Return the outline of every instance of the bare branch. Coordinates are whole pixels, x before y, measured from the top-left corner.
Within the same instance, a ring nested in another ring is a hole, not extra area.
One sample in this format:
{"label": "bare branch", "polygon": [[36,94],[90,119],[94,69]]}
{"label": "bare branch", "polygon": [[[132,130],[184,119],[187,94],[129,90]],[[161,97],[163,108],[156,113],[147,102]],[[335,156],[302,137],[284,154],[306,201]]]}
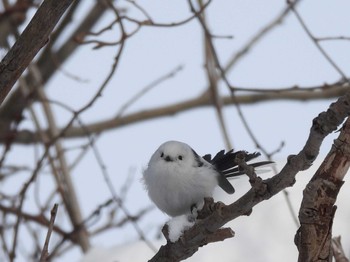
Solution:
{"label": "bare branch", "polygon": [[47,258],[49,254],[48,249],[48,247],[50,239],[53,229],[54,223],[57,213],[58,208],[58,204],[55,204],[51,211],[51,216],[49,224],[49,226],[43,249],[42,250],[41,256],[40,258],[40,262],[44,262],[47,261]]}
{"label": "bare branch", "polygon": [[[133,124],[161,117],[172,116],[189,110],[206,106],[212,106],[212,102],[210,97],[207,93],[191,99],[161,107],[144,110],[135,113],[131,113],[122,117],[109,119],[98,122],[85,125],[85,128],[73,126],[68,128],[61,134],[66,138],[85,137],[87,129],[92,134],[97,134],[108,130]],[[240,104],[248,104],[266,101],[288,100],[291,101],[295,100],[300,101],[315,100],[343,96],[348,90],[348,86],[338,85],[331,86],[327,85],[326,89],[322,86],[318,90],[314,89],[310,90],[304,89],[298,89],[294,91],[288,88],[286,92],[280,91],[274,92],[263,92],[259,94],[237,96],[236,101]],[[23,143],[25,144],[40,142],[39,135],[28,130],[18,131],[13,143]],[[230,95],[222,98],[223,105],[235,105],[235,102]],[[6,141],[5,138],[0,136],[0,142]]]}
{"label": "bare branch", "polygon": [[347,78],[346,74],[343,71],[328,54],[322,46],[318,42],[316,37],[314,37],[310,30],[307,26],[303,19],[297,10],[291,0],[286,1],[290,4],[291,9],[295,15],[299,22],[302,27],[306,33],[324,57],[332,66],[339,74],[343,79],[348,81]]}
{"label": "bare branch", "polygon": [[[290,6],[288,6],[283,10],[271,21],[267,24],[255,35],[246,43],[243,46],[238,52],[234,54],[227,64],[225,66],[225,71],[228,71],[233,69],[233,65],[234,67],[245,55],[249,53],[253,47],[277,26],[282,24],[286,17],[287,17],[291,10]],[[295,7],[300,1],[300,0],[296,0],[293,4]]]}
{"label": "bare branch", "polygon": [[[198,17],[201,16],[201,24],[203,28],[204,33],[205,59],[205,66],[207,75],[208,83],[208,91],[212,100],[213,105],[216,111],[217,116],[222,135],[226,145],[226,149],[230,149],[233,148],[227,129],[222,110],[223,107],[222,98],[219,93],[218,84],[220,77],[216,69],[217,66],[216,61],[216,54],[214,53],[212,48],[213,44],[212,35],[208,29],[204,11],[200,14],[198,14]],[[198,0],[199,5],[202,6],[202,1]]]}
{"label": "bare branch", "polygon": [[336,41],[341,40],[350,41],[350,37],[342,36],[335,36],[331,37],[319,37],[315,38],[318,42],[321,41]]}
{"label": "bare branch", "polygon": [[338,194],[343,183],[343,179],[347,172],[350,166],[350,119],[349,117],[341,130],[340,136],[335,141],[329,153],[315,174],[306,187],[303,193],[303,198],[299,213],[300,227],[296,236],[296,242],[299,252],[299,257],[298,261],[320,261],[318,260],[330,261],[332,257],[331,245],[332,233],[332,225],[336,209],[335,202]]}
{"label": "bare branch", "polygon": [[[108,8],[104,0],[98,0],[94,5],[77,28],[70,36],[66,42],[57,50],[53,51],[51,48],[56,37],[63,28],[59,27],[57,33],[54,34],[49,43],[45,48],[38,59],[37,64],[41,73],[43,86],[50,79],[63,62],[67,60],[77,49],[80,45],[75,41],[75,37],[81,33],[89,31],[99,20],[101,18]],[[21,116],[24,109],[28,104],[32,102],[32,92],[24,94],[21,91],[18,87],[8,98],[0,108],[0,119],[3,120],[0,126],[2,134],[7,134],[12,121],[15,117]],[[26,82],[29,84],[30,90],[35,90],[36,87],[30,84],[30,78]],[[63,23],[68,24],[64,19]]]}
{"label": "bare branch", "polygon": [[[63,147],[59,139],[54,144],[59,164],[60,176],[60,181],[62,181],[64,187],[62,196],[72,224],[74,228],[81,224],[82,218],[81,211],[76,192],[71,176],[65,156],[63,152]],[[38,96],[41,101],[43,106],[43,110],[48,124],[49,136],[50,138],[58,135],[59,133],[54,115],[50,105],[47,101],[47,97],[42,88],[37,89]],[[90,248],[90,244],[87,229],[83,225],[79,227],[79,233],[78,231],[80,245],[85,252]],[[36,68],[35,70],[39,75],[40,73],[34,65],[32,69]],[[60,187],[60,184],[57,184],[57,187]],[[40,74],[38,77],[40,78]]]}
{"label": "bare branch", "polygon": [[116,115],[116,118],[120,118],[128,108],[138,100],[144,95],[152,89],[159,85],[161,83],[171,78],[175,77],[176,74],[182,70],[183,70],[183,66],[181,65],[175,68],[168,73],[163,76],[162,76],[151,83],[145,87],[138,93],[136,94],[122,106],[121,107]]}
{"label": "bare branch", "polygon": [[[212,0],[208,0],[205,4],[203,4],[199,10],[189,17],[181,21],[175,22],[165,23],[161,23],[155,22],[152,20],[139,21],[137,20],[126,16],[122,17],[124,19],[131,22],[135,22],[134,23],[139,25],[140,26],[148,26],[153,27],[151,26],[158,27],[172,27],[181,26],[186,24],[192,20],[196,18],[197,15],[199,15],[208,7]],[[149,18],[149,14],[147,17]]]}
{"label": "bare branch", "polygon": [[[14,215],[21,216],[24,220],[28,221],[33,222],[47,228],[49,227],[49,222],[47,218],[42,214],[36,215],[30,214],[26,212],[21,212],[16,209],[16,208],[4,206],[5,205],[0,204],[0,211],[4,214],[12,214]],[[69,233],[65,231],[61,228],[57,226],[53,225],[53,231],[59,235],[63,237],[68,238],[74,243],[77,243],[76,239],[74,235],[69,235]]]}
{"label": "bare branch", "polygon": [[42,47],[48,42],[49,36],[55,26],[65,11],[74,0],[64,0],[60,1],[50,0],[45,0],[40,7],[29,24],[11,49],[3,59],[0,64],[0,106],[8,94],[19,77]]}
{"label": "bare branch", "polygon": [[337,237],[332,238],[332,247],[333,255],[335,259],[336,262],[349,262],[349,260],[346,256],[341,243],[341,237],[339,236]]}

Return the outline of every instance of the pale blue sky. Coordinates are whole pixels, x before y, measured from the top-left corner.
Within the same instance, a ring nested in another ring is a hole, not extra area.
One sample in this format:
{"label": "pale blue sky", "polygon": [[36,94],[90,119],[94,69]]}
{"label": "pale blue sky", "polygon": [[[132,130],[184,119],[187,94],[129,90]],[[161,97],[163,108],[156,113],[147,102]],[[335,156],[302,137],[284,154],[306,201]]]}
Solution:
{"label": "pale blue sky", "polygon": [[[198,21],[194,20],[188,24],[174,28],[144,28],[127,42],[118,70],[101,97],[94,106],[82,115],[83,122],[99,121],[113,116],[126,101],[150,83],[180,65],[185,67],[175,77],[163,83],[140,99],[127,113],[188,99],[202,93],[206,85],[203,56],[203,37]],[[116,189],[120,188],[131,168],[135,168],[135,175],[126,203],[128,209],[132,212],[151,204],[140,182],[142,169],[158,146],[168,140],[179,140],[189,144],[200,154],[213,153],[225,147],[214,110],[208,107],[193,110],[167,117],[132,125],[105,133],[98,140],[97,145]],[[272,31],[245,56],[228,75],[229,80],[234,86],[261,88],[281,88],[296,85],[304,87],[333,83],[341,78],[326,61],[307,36],[292,13],[283,23]],[[246,118],[259,141],[268,151],[275,150],[283,140],[286,146],[275,158],[284,160],[288,155],[298,153],[306,140],[312,120],[320,112],[327,109],[332,100],[316,102],[295,102],[281,101],[242,106]],[[214,35],[233,35],[233,39],[216,39],[214,43],[223,66],[253,36],[285,7],[285,1],[245,1],[241,0],[231,1],[215,0],[208,8],[208,23]],[[88,82],[78,82],[58,72],[50,82],[48,93],[50,98],[62,101],[78,110],[95,92],[109,72],[116,50],[115,46],[92,51],[92,45],[86,45],[63,66],[63,70],[80,77]],[[305,0],[297,8],[312,32],[318,37],[333,36],[350,36],[350,19],[348,12],[350,5],[349,1]],[[90,149],[90,151],[73,173],[84,215],[88,215],[98,205],[110,197],[99,167]],[[136,1],[145,8],[156,22],[177,22],[191,15],[186,1],[153,0],[155,1]],[[234,107],[225,107],[224,114],[230,137],[236,149],[256,150],[241,122]],[[350,73],[350,41],[334,41],[321,44],[346,74]],[[138,238],[136,232],[129,226],[124,230],[114,230],[92,240],[95,245],[111,246]],[[155,233],[167,217],[155,209],[139,223],[151,239]],[[59,123],[63,126],[72,115],[58,107],[54,107]],[[116,27],[102,36],[102,40],[117,40],[118,31]],[[337,136],[331,135],[320,149],[323,155],[328,152],[331,142]],[[96,29],[100,29],[114,18],[110,11]],[[128,5],[120,0],[120,6],[130,7],[130,16],[141,17]],[[254,221],[254,214],[248,220],[262,227],[270,221]],[[69,253],[69,259],[78,259],[79,251]],[[227,95],[227,88],[221,84],[220,92]],[[251,257],[244,261],[257,261]],[[77,144],[74,140],[65,145]],[[26,156],[23,161],[33,161]],[[27,148],[24,152],[34,152]],[[283,245],[293,245],[292,241]],[[27,121],[22,126],[30,125]],[[80,139],[80,143],[88,140]],[[71,153],[69,161],[73,160]]]}

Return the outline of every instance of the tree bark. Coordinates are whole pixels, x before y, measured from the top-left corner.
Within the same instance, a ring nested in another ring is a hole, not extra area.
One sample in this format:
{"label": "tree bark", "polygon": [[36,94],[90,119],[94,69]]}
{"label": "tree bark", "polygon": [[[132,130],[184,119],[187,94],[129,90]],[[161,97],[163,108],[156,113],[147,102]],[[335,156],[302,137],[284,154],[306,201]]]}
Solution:
{"label": "tree bark", "polygon": [[45,0],[40,7],[28,25],[14,45],[0,63],[0,106],[15,83],[40,50],[49,40],[49,36],[63,14],[74,0],[62,0],[58,1],[54,0]]}
{"label": "tree bark", "polygon": [[295,238],[299,253],[299,262],[316,261],[332,261],[332,251],[331,247],[332,233],[332,226],[336,208],[335,204],[338,193],[343,183],[343,179],[349,169],[350,163],[350,119],[348,118],[339,136],[335,141],[329,153],[311,180],[306,187],[303,193],[303,199],[299,213],[300,227]]}

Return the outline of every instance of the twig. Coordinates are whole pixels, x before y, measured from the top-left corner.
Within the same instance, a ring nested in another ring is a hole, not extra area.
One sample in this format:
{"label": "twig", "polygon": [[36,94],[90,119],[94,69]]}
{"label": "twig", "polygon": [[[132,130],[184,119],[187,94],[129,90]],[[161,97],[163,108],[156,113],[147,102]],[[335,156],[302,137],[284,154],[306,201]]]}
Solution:
{"label": "twig", "polygon": [[319,42],[320,41],[328,41],[341,40],[350,41],[350,37],[340,36],[335,36],[331,37],[316,37],[315,40]]}
{"label": "twig", "polygon": [[153,19],[151,17],[144,8],[135,1],[133,0],[126,0],[126,2],[128,2],[134,6],[135,6],[135,8],[139,10],[149,21],[153,22]]}
{"label": "twig", "polygon": [[[4,254],[8,259],[9,261],[10,259],[10,253],[9,249],[7,245],[7,241],[6,241],[4,232],[5,228],[4,227],[5,223],[3,223],[3,224],[0,228],[0,238],[2,242],[2,250]],[[3,215],[4,217],[3,216],[3,221],[5,221],[5,215]]]}
{"label": "twig", "polygon": [[183,66],[181,65],[175,68],[168,73],[163,76],[162,76],[143,88],[141,91],[136,94],[123,105],[120,109],[116,116],[116,118],[120,118],[127,109],[129,107],[142,97],[144,95],[151,90],[163,82],[173,77],[182,70],[183,70]]}
{"label": "twig", "polygon": [[133,22],[139,25],[139,26],[162,27],[172,27],[181,26],[186,24],[192,20],[196,18],[196,16],[202,13],[209,5],[212,1],[213,0],[208,0],[195,14],[183,20],[178,22],[162,23],[155,22],[151,20],[141,21],[125,16],[121,17],[124,19],[128,21]]}
{"label": "twig", "polygon": [[119,207],[123,212],[127,218],[132,224],[135,230],[138,234],[141,240],[143,240],[148,246],[151,250],[156,251],[156,249],[153,244],[152,244],[144,234],[141,228],[140,227],[132,217],[131,213],[128,210],[123,203],[122,199],[120,197],[117,193],[111,181],[110,176],[105,165],[96,145],[94,143],[90,143],[91,148],[96,160],[97,160],[98,164],[100,167],[103,177],[113,199],[113,200]]}
{"label": "twig", "polygon": [[[17,216],[21,216],[24,220],[29,221],[35,223],[44,227],[48,227],[49,226],[49,222],[47,218],[42,214],[36,215],[30,214],[22,211],[18,211],[16,208],[4,206],[5,205],[0,204],[0,210],[1,210],[3,214],[12,214]],[[68,239],[74,243],[77,243],[76,238],[75,240],[74,236],[70,236],[68,232],[65,231],[61,228],[55,225],[53,227],[53,231],[63,237],[67,237]]]}
{"label": "twig", "polygon": [[[59,165],[60,175],[60,179],[63,183],[64,188],[63,189],[64,192],[61,195],[64,202],[70,218],[73,227],[77,227],[79,224],[79,233],[78,231],[80,245],[83,250],[86,251],[90,248],[90,242],[88,237],[88,233],[84,225],[80,225],[82,220],[82,217],[80,207],[73,182],[71,176],[65,156],[63,152],[63,148],[60,140],[56,140],[54,144],[55,150]],[[50,105],[47,101],[47,98],[43,88],[38,88],[37,93],[38,97],[42,104],[44,113],[48,124],[49,137],[54,137],[60,133],[57,127],[55,118]],[[34,64],[31,68],[32,71],[39,83],[41,83],[40,78],[41,80],[40,72]],[[62,183],[58,183],[57,186],[59,188]]]}
{"label": "twig", "polygon": [[333,67],[340,75],[341,77],[349,83],[350,83],[346,75],[343,71],[334,61],[328,54],[324,49],[318,42],[316,37],[314,37],[310,30],[307,26],[303,19],[300,15],[298,11],[296,9],[293,2],[289,0],[287,1],[289,4],[291,9],[295,15],[300,24],[306,33],[324,57]]}
{"label": "twig", "polygon": [[110,46],[117,46],[121,44],[121,43],[135,35],[140,29],[140,26],[130,33],[124,33],[119,40],[115,41],[109,42],[98,40],[92,40],[80,41],[80,44],[94,44],[96,45],[92,48],[95,50],[99,49],[103,47]]}
{"label": "twig", "polygon": [[334,258],[336,262],[349,262],[349,260],[346,256],[343,247],[342,248],[341,237],[339,236],[337,237],[333,237],[332,240],[332,249]]}
{"label": "twig", "polygon": [[47,234],[40,258],[40,262],[43,262],[48,261],[47,258],[49,254],[48,249],[48,247],[50,239],[53,229],[54,223],[57,213],[58,208],[58,204],[54,204],[54,205],[51,211],[51,217],[50,219],[49,226]]}
{"label": "twig", "polygon": [[101,216],[100,215],[103,209],[109,206],[114,203],[113,199],[109,199],[103,203],[98,205],[96,209],[82,221],[82,224],[86,225],[95,217]]}
{"label": "twig", "polygon": [[[74,168],[78,165],[81,160],[83,160],[84,156],[88,153],[90,142],[87,143],[82,145],[81,144],[80,149],[81,149],[77,157],[70,163],[69,167],[68,167],[70,172],[72,172]],[[97,135],[90,135],[93,137],[92,139],[93,142],[94,144],[99,136],[99,134],[95,134]]]}
{"label": "twig", "polygon": [[129,217],[125,217],[115,222],[111,219],[113,218],[112,215],[109,222],[108,222],[104,225],[97,228],[90,233],[94,236],[108,230],[115,228],[119,228],[125,225],[131,221],[137,221],[141,219],[144,215],[148,213],[152,210],[154,210],[154,206],[150,206],[141,209],[134,215],[128,218]]}
{"label": "twig", "polygon": [[[222,98],[219,93],[218,84],[220,77],[216,69],[217,65],[217,62],[215,58],[216,54],[214,53],[212,48],[213,44],[212,35],[207,26],[206,21],[205,15],[204,11],[197,15],[198,19],[202,19],[201,25],[202,25],[204,33],[205,65],[208,82],[208,91],[210,94],[211,99],[216,112],[217,117],[223,138],[224,141],[228,150],[232,149],[233,147],[230,137],[228,133],[226,124],[224,118],[222,109],[223,107]],[[203,5],[201,0],[197,0],[201,8]]]}
{"label": "twig", "polygon": [[297,85],[289,87],[283,88],[276,88],[278,87],[270,88],[262,88],[242,87],[234,86],[235,92],[235,93],[242,92],[249,92],[253,93],[252,96],[255,93],[277,93],[281,92],[285,93],[289,92],[293,93],[294,92],[298,93],[299,91],[306,92],[313,92],[313,91],[317,92],[322,90],[326,90],[330,88],[332,88],[336,86],[348,86],[348,84],[346,80],[340,79],[341,80],[335,82],[331,84],[326,83],[321,86],[319,85],[317,86],[301,87]]}
{"label": "twig", "polygon": [[[275,17],[272,21],[267,24],[255,35],[247,42],[246,42],[240,50],[236,53],[233,56],[229,61],[224,67],[224,70],[227,72],[233,69],[233,68],[238,62],[240,60],[244,57],[244,55],[248,54],[251,49],[270,32],[277,26],[282,24],[282,23],[286,17],[287,17],[291,10],[290,6],[288,6],[283,10],[282,10],[280,14]],[[298,4],[301,0],[296,0],[293,4],[294,6]]]}
{"label": "twig", "polygon": [[136,167],[130,167],[127,175],[126,176],[125,180],[121,186],[119,190],[120,193],[119,194],[121,199],[125,202],[126,200],[127,195],[130,189],[131,189],[131,185],[132,185],[135,179],[135,175],[138,173]]}

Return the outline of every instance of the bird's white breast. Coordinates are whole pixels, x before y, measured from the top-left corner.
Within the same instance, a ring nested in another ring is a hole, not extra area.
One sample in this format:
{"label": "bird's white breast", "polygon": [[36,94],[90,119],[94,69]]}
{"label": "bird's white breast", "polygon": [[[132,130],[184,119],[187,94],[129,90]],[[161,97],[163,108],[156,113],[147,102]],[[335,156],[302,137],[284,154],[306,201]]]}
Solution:
{"label": "bird's white breast", "polygon": [[218,183],[217,177],[218,173],[209,166],[196,167],[192,166],[187,168],[184,168],[176,163],[164,163],[160,161],[147,168],[144,172],[144,179],[148,192],[149,196],[159,209],[171,216],[176,216],[190,212],[190,209],[193,204],[197,204],[203,201],[204,197],[208,197],[212,195],[213,190]]}

